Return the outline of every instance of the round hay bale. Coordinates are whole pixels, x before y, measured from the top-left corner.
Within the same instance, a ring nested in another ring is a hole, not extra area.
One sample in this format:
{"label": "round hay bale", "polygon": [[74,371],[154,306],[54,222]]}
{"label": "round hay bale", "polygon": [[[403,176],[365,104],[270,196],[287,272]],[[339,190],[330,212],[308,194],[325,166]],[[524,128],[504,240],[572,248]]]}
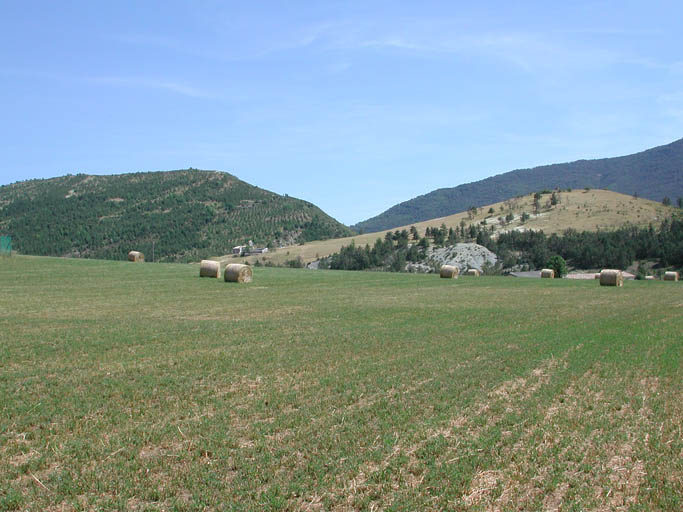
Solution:
{"label": "round hay bale", "polygon": [[594,278],[594,279],[598,280],[596,279],[600,279],[600,273],[598,272],[599,273],[595,273]]}
{"label": "round hay bale", "polygon": [[548,278],[552,279],[555,278],[555,273],[553,269],[542,269],[541,272],[541,278]]}
{"label": "round hay bale", "polygon": [[623,286],[623,275],[620,270],[608,269],[603,269],[600,273],[600,286],[615,286],[619,287]]}
{"label": "round hay bale", "polygon": [[221,267],[220,262],[215,261],[211,260],[201,260],[200,265],[200,277],[204,277],[219,278],[221,274]]}
{"label": "round hay bale", "polygon": [[136,251],[130,251],[128,254],[128,261],[135,262],[144,262],[144,255],[142,252]]}
{"label": "round hay bale", "polygon": [[644,279],[647,280],[655,280],[655,277],[652,275],[646,275]]}
{"label": "round hay bale", "polygon": [[447,265],[442,265],[440,271],[440,278],[448,278],[457,279],[459,275],[459,269],[457,266]]}
{"label": "round hay bale", "polygon": [[675,271],[666,271],[663,277],[663,280],[668,281],[678,281],[679,279],[679,273]]}
{"label": "round hay bale", "polygon": [[226,266],[224,273],[224,281],[227,282],[248,283],[252,281],[252,270],[250,266],[242,264],[233,263]]}
{"label": "round hay bale", "polygon": [[474,269],[470,268],[472,269],[468,269],[465,275],[470,276],[474,276],[479,277],[481,273],[478,269]]}

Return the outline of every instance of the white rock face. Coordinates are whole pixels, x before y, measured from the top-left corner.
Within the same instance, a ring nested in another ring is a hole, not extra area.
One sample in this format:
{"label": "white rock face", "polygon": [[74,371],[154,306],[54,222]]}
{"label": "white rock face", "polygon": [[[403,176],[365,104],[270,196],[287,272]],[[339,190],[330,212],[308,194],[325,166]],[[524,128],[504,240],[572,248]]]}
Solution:
{"label": "white rock face", "polygon": [[432,266],[422,263],[412,263],[407,263],[405,268],[406,272],[415,273],[431,273],[436,271]]}
{"label": "white rock face", "polygon": [[458,266],[461,272],[469,268],[477,269],[481,271],[485,264],[494,265],[497,261],[497,256],[492,252],[483,246],[473,243],[458,243],[457,245],[440,248],[429,247],[427,251],[427,260],[438,264],[439,266],[444,264]]}
{"label": "white rock face", "polygon": [[[461,273],[468,269],[477,269],[482,271],[485,264],[491,265],[495,265],[498,259],[496,255],[485,247],[474,243],[458,243],[457,245],[440,248],[428,247],[425,259],[419,262],[413,263],[408,263],[405,268],[405,271],[415,273],[431,273],[437,271],[443,264],[456,266],[460,269]],[[319,269],[319,259],[308,264],[306,268],[313,269]]]}

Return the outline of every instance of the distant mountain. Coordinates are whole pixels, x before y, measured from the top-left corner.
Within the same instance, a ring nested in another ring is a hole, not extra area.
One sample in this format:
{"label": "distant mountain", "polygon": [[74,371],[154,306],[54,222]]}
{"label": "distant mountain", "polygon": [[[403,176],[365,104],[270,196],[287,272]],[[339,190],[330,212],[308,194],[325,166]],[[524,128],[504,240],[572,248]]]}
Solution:
{"label": "distant mountain", "polygon": [[42,180],[30,180],[0,187],[0,233],[12,235],[12,247],[23,254],[123,259],[130,249],[143,251],[149,261],[153,253],[157,261],[190,261],[230,252],[233,246],[252,240],[257,245],[293,243],[346,236],[352,232],[311,203],[258,188],[227,173],[190,169],[176,171],[97,176],[81,174]]}
{"label": "distant mountain", "polygon": [[666,195],[673,200],[683,195],[683,138],[670,144],[661,146],[628,156],[571,162],[512,171],[475,182],[461,185],[453,188],[442,188],[394,206],[377,216],[352,226],[356,230],[366,232],[380,231],[465,211],[472,206],[478,207],[545,189],[560,188],[582,188],[587,187],[610,190],[626,194],[637,194],[641,197],[661,201]]}

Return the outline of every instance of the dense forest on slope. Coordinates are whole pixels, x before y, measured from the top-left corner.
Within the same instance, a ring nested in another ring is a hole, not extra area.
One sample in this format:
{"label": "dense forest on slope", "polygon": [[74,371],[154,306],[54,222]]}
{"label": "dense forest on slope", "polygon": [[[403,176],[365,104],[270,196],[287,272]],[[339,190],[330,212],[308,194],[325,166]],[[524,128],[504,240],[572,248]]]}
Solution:
{"label": "dense forest on slope", "polygon": [[153,250],[156,261],[189,261],[230,252],[233,246],[252,240],[257,245],[275,247],[282,243],[295,243],[350,235],[350,230],[310,203],[255,187],[227,173],[191,169],[177,171],[98,176],[80,174],[42,180],[31,180],[0,187],[0,232],[12,236],[13,248],[23,254],[121,259],[132,249],[140,250],[151,260]]}
{"label": "dense forest on slope", "polygon": [[673,143],[626,156],[593,160],[580,160],[575,162],[543,166],[530,169],[516,170],[452,188],[442,188],[394,206],[377,216],[352,226],[356,230],[364,232],[380,231],[465,211],[472,206],[478,207],[526,194],[545,188],[582,188],[586,187],[610,190],[660,201],[667,196],[673,201],[683,195],[683,138]]}

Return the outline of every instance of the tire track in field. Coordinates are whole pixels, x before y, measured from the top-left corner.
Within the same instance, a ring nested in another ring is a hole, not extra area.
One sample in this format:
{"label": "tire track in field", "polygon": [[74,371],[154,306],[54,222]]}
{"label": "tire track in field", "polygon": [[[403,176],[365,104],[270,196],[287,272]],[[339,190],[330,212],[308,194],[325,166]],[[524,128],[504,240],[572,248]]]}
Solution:
{"label": "tire track in field", "polygon": [[[568,504],[577,503],[590,510],[626,510],[637,503],[640,488],[643,484],[646,474],[644,462],[637,457],[635,446],[644,441],[638,437],[654,426],[653,413],[647,404],[648,400],[657,390],[657,379],[642,379],[637,388],[630,387],[627,380],[620,381],[630,394],[642,393],[644,406],[635,412],[626,404],[614,415],[614,399],[604,393],[605,383],[592,369],[574,380],[542,411],[543,419],[537,426],[527,429],[514,445],[502,448],[499,469],[484,471],[473,480],[474,489],[462,499],[467,504],[477,504],[486,510],[535,509],[558,511]],[[568,429],[567,424],[596,423],[596,429],[587,436],[582,429]],[[599,428],[609,416],[613,416],[608,433]],[[497,497],[477,489],[501,490]]]}
{"label": "tire track in field", "polygon": [[[340,500],[336,509],[340,510],[353,509],[356,500],[377,491],[377,485],[370,482],[373,476],[383,471],[398,458],[407,458],[407,462],[401,464],[398,473],[393,475],[391,484],[397,492],[416,492],[423,484],[425,473],[418,452],[437,438],[444,438],[449,445],[447,452],[457,456],[452,461],[467,455],[459,452],[460,446],[476,440],[486,428],[491,428],[499,423],[505,412],[509,412],[517,405],[527,400],[549,383],[553,373],[559,369],[573,350],[578,350],[580,346],[568,350],[558,358],[551,357],[545,360],[525,376],[507,380],[495,387],[487,394],[486,398],[476,402],[465,411],[442,426],[428,430],[425,438],[416,442],[400,440],[380,464],[365,463],[354,477],[347,479],[334,494]],[[463,497],[463,502],[478,503],[487,493],[492,473],[475,476],[474,485]],[[482,425],[476,419],[486,415],[486,422]]]}

